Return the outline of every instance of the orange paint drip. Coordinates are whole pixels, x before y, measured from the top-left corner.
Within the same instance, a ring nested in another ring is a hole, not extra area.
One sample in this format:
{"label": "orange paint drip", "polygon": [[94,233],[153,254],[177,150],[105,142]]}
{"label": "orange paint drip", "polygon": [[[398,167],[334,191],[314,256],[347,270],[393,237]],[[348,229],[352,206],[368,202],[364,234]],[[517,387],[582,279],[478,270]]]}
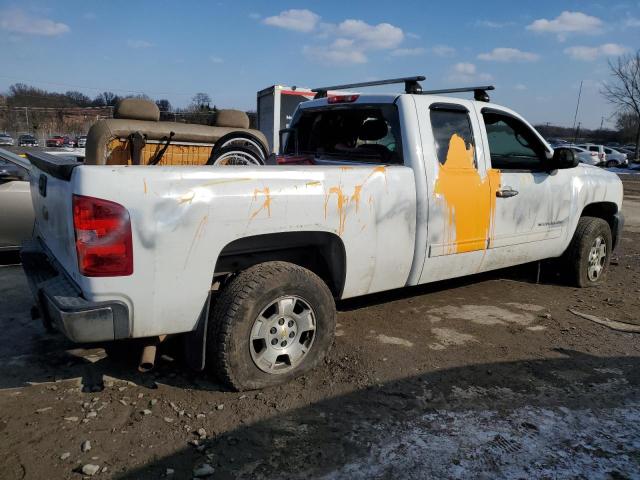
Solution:
{"label": "orange paint drip", "polygon": [[324,211],[326,220],[327,216],[327,210],[329,201],[332,194],[336,195],[337,206],[337,210],[339,218],[338,235],[342,235],[344,231],[345,226],[346,222],[346,209],[349,197],[344,194],[340,186],[331,187],[328,192],[325,196]]}
{"label": "orange paint drip", "polygon": [[147,194],[148,190],[147,186],[146,179],[143,179],[144,193],[145,194]]}
{"label": "orange paint drip", "polygon": [[449,253],[459,253],[487,249],[488,241],[493,234],[496,199],[496,191],[499,187],[501,175],[499,170],[490,169],[483,179],[474,164],[474,151],[473,146],[467,149],[464,140],[455,133],[450,140],[446,161],[443,165],[440,165],[434,193],[442,197],[446,205],[447,214],[444,227],[446,242],[450,247]]}
{"label": "orange paint drip", "polygon": [[265,187],[263,190],[255,188],[253,196],[252,203],[257,200],[258,195],[260,194],[264,195],[264,200],[261,206],[255,211],[251,215],[249,219],[250,221],[254,219],[261,211],[266,210],[267,212],[267,217],[271,218],[271,199],[269,187]]}
{"label": "orange paint drip", "polygon": [[359,210],[359,208],[360,198],[362,189],[362,185],[356,185],[354,188],[354,192],[352,196],[351,197],[351,201],[355,203],[355,208],[357,214]]}

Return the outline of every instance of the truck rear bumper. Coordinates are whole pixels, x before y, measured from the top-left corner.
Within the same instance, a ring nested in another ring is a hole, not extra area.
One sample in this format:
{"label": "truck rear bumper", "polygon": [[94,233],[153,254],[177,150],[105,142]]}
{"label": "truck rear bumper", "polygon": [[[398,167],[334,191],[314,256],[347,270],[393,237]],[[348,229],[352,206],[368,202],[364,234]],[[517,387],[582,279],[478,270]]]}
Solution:
{"label": "truck rear bumper", "polygon": [[24,245],[21,254],[22,264],[31,289],[46,320],[57,327],[64,335],[72,341],[80,343],[107,341],[130,337],[129,311],[127,305],[119,301],[101,302],[91,302],[83,298],[81,291],[66,275],[62,269],[46,253],[38,241],[34,240]]}

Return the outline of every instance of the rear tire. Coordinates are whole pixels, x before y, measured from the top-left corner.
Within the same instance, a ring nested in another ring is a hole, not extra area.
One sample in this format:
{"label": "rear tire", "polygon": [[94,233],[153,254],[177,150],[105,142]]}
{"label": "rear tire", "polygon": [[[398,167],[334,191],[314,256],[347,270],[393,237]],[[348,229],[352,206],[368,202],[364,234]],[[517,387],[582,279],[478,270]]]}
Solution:
{"label": "rear tire", "polygon": [[610,168],[617,167],[619,163],[614,160],[610,160],[606,162],[606,168]]}
{"label": "rear tire", "polygon": [[256,389],[282,384],[312,369],[322,360],[332,344],[334,337],[336,312],[333,297],[327,285],[314,273],[296,265],[284,262],[265,262],[243,271],[222,290],[212,309],[207,345],[207,356],[210,360],[209,369],[231,388],[238,391]]}
{"label": "rear tire", "polygon": [[565,254],[565,258],[570,282],[579,287],[591,287],[600,285],[604,282],[608,269],[612,247],[612,236],[609,224],[604,219],[584,216],[580,218],[572,240]]}

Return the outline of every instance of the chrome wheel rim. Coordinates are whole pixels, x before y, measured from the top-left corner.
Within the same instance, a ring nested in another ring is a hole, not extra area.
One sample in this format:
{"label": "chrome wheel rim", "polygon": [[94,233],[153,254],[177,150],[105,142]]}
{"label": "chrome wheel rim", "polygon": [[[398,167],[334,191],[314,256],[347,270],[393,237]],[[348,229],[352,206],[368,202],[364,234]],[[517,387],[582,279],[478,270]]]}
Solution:
{"label": "chrome wheel rim", "polygon": [[252,155],[242,151],[229,151],[217,158],[213,165],[217,166],[238,165],[261,165],[260,161]]}
{"label": "chrome wheel rim", "polygon": [[602,272],[603,272],[607,254],[606,243],[602,236],[598,236],[594,241],[589,251],[588,262],[588,276],[591,281],[597,281],[601,276]]}
{"label": "chrome wheel rim", "polygon": [[312,347],[315,339],[316,325],[316,315],[308,302],[300,297],[288,295],[280,297],[263,309],[253,323],[249,345],[251,356],[256,366],[264,372],[271,374],[280,374],[288,372],[298,366],[308,354]]}
{"label": "chrome wheel rim", "polygon": [[248,148],[253,151],[259,156],[261,160],[265,161],[265,158],[262,147],[260,144],[250,139],[242,138],[238,138],[234,139],[230,139],[221,144],[220,148],[232,146],[238,147],[239,146],[243,147]]}

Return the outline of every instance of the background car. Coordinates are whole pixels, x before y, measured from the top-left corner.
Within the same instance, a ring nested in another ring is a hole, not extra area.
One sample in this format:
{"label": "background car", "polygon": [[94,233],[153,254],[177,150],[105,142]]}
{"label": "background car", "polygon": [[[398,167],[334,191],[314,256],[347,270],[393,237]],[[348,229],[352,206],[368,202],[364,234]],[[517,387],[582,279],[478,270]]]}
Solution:
{"label": "background car", "polygon": [[600,165],[600,160],[598,152],[592,151],[587,150],[578,146],[568,146],[565,148],[569,148],[574,151],[580,162],[586,164],[596,166]]}
{"label": "background car", "polygon": [[14,144],[14,140],[11,136],[6,133],[0,133],[0,145],[7,146],[13,146]]}
{"label": "background car", "polygon": [[85,148],[87,136],[83,135],[84,136],[79,136],[75,138],[75,146],[79,148]]}
{"label": "background car", "polygon": [[57,135],[58,136],[53,136],[47,139],[46,142],[46,146],[49,147],[62,147],[64,144],[64,139],[65,137]]}
{"label": "background car", "polygon": [[605,145],[604,150],[607,160],[607,166],[609,166],[612,161],[618,162],[617,166],[623,167],[627,167],[628,165],[627,157],[626,153],[621,152],[613,148],[607,147]]}
{"label": "background car", "polygon": [[23,134],[18,137],[18,145],[21,146],[37,147],[39,144],[37,140],[33,135],[27,134]]}
{"label": "background car", "polygon": [[606,154],[604,151],[605,146],[588,143],[586,144],[580,144],[576,146],[592,152],[597,152],[599,159],[599,166],[610,166],[612,167],[617,165],[615,161],[610,165],[605,164],[607,160],[606,158]]}
{"label": "background car", "polygon": [[23,241],[31,237],[35,218],[31,199],[29,179],[29,171],[30,165],[27,160],[5,150],[0,150],[0,204],[3,208],[0,208],[0,251],[11,250],[18,250]]}

